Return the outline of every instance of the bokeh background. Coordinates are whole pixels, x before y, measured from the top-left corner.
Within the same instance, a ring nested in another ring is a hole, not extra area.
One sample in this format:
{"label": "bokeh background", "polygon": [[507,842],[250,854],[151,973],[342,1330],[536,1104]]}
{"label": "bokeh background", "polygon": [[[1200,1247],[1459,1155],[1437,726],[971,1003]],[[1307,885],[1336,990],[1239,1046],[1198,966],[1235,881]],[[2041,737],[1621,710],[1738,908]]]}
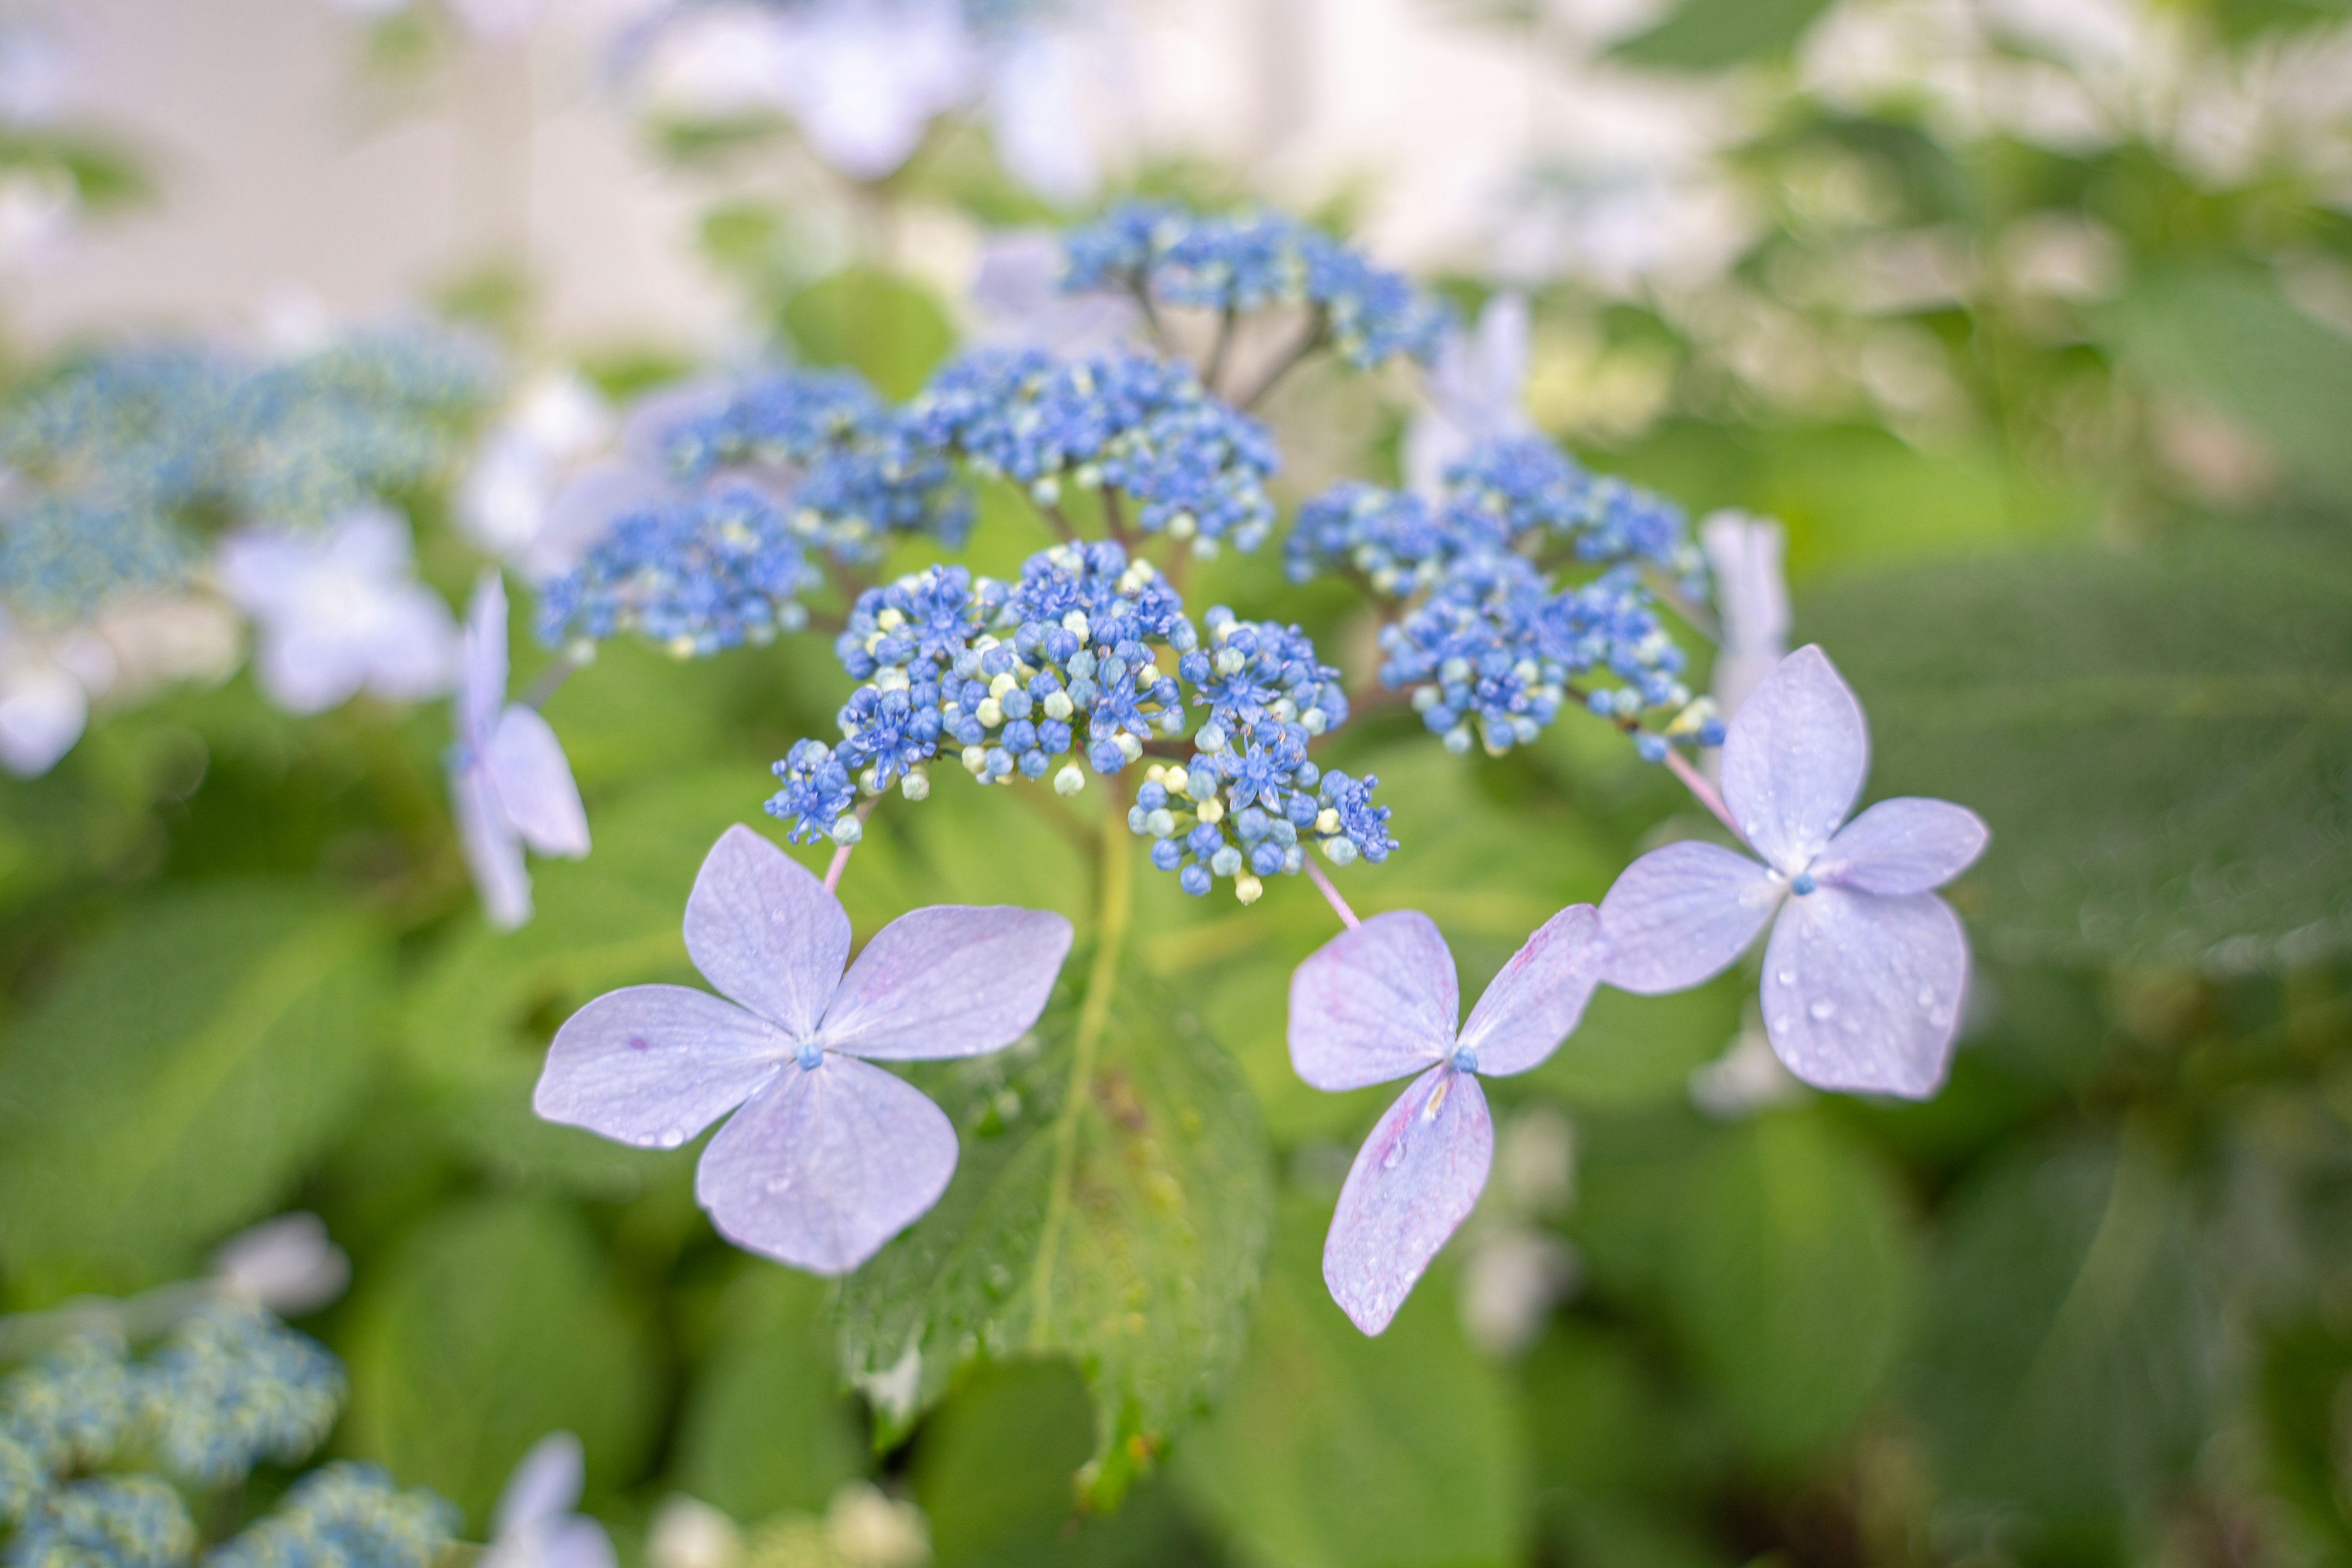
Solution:
{"label": "bokeh background", "polygon": [[[550,1430],[583,1438],[589,1500],[632,1567],[942,1564],[2301,1564],[2352,1561],[2352,22],[2335,0],[1067,0],[1048,67],[940,117],[912,161],[864,181],[829,166],[761,73],[796,68],[741,45],[640,50],[641,5],[88,0],[8,13],[0,58],[0,310],[12,406],[89,344],[191,339],[266,354],[387,318],[446,320],[496,347],[496,382],[405,497],[425,577],[456,604],[481,558],[451,519],[473,452],[557,374],[606,399],[762,354],[853,366],[898,396],[983,325],[969,289],[990,233],[1059,222],[1133,189],[1301,210],[1475,308],[1504,289],[1533,303],[1528,414],[1580,458],[1682,500],[1783,521],[1800,639],[1827,646],[1872,715],[1875,794],[1935,794],[1983,813],[1994,847],[1955,889],[1979,964],[1950,1087],[1917,1107],[1810,1093],[1762,1048],[1749,969],[1670,999],[1603,994],[1568,1048],[1498,1092],[1499,1159],[1483,1205],[1385,1338],[1361,1340],[1324,1297],[1315,1258],[1339,1175],[1382,1098],[1318,1096],[1290,1078],[1281,1033],[1287,972],[1330,932],[1311,890],[1286,884],[1247,912],[1146,891],[1137,955],[1236,1065],[1269,1140],[1277,1193],[1265,1276],[1238,1369],[1113,1510],[1073,1511],[1097,1417],[1069,1361],[988,1363],[886,1452],[837,1369],[833,1288],[724,1247],[691,1203],[691,1153],[636,1154],[531,1122],[527,1093],[552,1026],[590,994],[684,970],[677,919],[699,855],[726,822],[756,818],[769,763],[826,722],[848,684],[814,637],[687,664],[618,644],[547,704],[588,796],[595,853],[540,870],[540,917],[511,936],[480,923],[457,858],[439,777],[446,710],[367,699],[298,720],[264,700],[233,625],[179,629],[93,685],[89,729],[52,769],[0,782],[0,1298],[16,1313],[190,1278],[224,1237],[283,1210],[315,1212],[349,1260],[349,1290],[297,1320],[346,1361],[353,1396],[333,1445],[457,1501],[477,1539],[516,1459]],[[1405,715],[1359,726],[1406,847],[1346,884],[1360,908],[1429,910],[1477,984],[1546,916],[1694,820],[1688,799],[1601,727],[1565,722],[1503,759],[1449,758]],[[1022,901],[1090,918],[1087,863],[1045,814],[951,790],[877,826],[844,888],[861,931],[918,901]],[[1291,502],[1342,474],[1392,480],[1415,382],[1308,375],[1273,404]],[[1305,621],[1354,672],[1349,603],[1228,557],[1192,596]],[[992,515],[972,559],[1000,572],[1045,535]],[[21,615],[0,658],[27,670],[55,651]]]}

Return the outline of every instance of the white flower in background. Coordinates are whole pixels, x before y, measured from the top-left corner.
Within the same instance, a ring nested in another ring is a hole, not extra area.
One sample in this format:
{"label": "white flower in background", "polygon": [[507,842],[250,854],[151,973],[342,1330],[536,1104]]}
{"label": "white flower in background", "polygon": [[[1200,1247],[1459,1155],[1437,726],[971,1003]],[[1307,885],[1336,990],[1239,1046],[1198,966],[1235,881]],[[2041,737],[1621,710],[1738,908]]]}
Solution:
{"label": "white flower in background", "polygon": [[1459,1306],[1465,1335],[1475,1347],[1494,1358],[1515,1358],[1535,1343],[1556,1305],[1576,1291],[1581,1270],[1574,1248],[1545,1222],[1565,1212],[1574,1199],[1575,1130],[1566,1116],[1549,1107],[1535,1107],[1520,1112],[1498,1129],[1493,1173],[1470,1234],[1463,1270]]}
{"label": "white flower in background", "polygon": [[548,525],[560,492],[572,474],[612,443],[617,426],[614,412],[598,392],[573,372],[557,369],[538,374],[523,388],[507,414],[488,437],[462,484],[457,500],[458,517],[468,536],[490,554],[510,561],[520,559]]}
{"label": "white flower in background", "polygon": [[1753,689],[1786,657],[1790,616],[1783,564],[1786,534],[1780,522],[1731,510],[1710,514],[1699,526],[1700,542],[1715,584],[1719,626],[1718,649],[1714,667],[1712,691],[1717,715],[1727,724]]}
{"label": "white flower in background", "polygon": [[1430,376],[1430,404],[1415,414],[1404,437],[1403,465],[1407,485],[1421,495],[1434,498],[1442,492],[1444,469],[1482,442],[1529,433],[1531,426],[1523,403],[1529,362],[1530,311],[1524,295],[1505,291],[1487,300],[1472,333],[1454,329],[1446,336]]}
{"label": "white flower in background", "polygon": [[294,1212],[266,1221],[236,1235],[215,1250],[211,1258],[214,1285],[220,1292],[260,1306],[280,1316],[295,1316],[321,1308],[341,1297],[350,1279],[349,1256],[331,1239],[323,1221],[313,1213]]}
{"label": "white flower in background", "polygon": [[74,100],[77,71],[73,52],[52,18],[36,11],[17,9],[0,15],[0,123],[25,129],[51,125],[62,118]]}
{"label": "white flower in background", "polygon": [[315,533],[250,528],[230,535],[220,547],[215,571],[224,593],[255,620],[257,632],[257,674],[263,689],[279,706],[299,715],[338,706],[364,689],[394,700],[425,698],[447,690],[457,674],[457,626],[446,604],[415,580],[409,527],[396,512],[364,507]]}
{"label": "white flower in background", "polygon": [[987,99],[988,117],[998,157],[1015,177],[1047,199],[1067,205],[1083,201],[1098,186],[1102,173],[1095,137],[1088,134],[1083,112],[1084,83],[1097,66],[1083,41],[1075,33],[1031,27],[998,49],[990,72]]}
{"label": "white flower in background", "polygon": [[1104,353],[1131,340],[1141,324],[1140,310],[1129,300],[1105,292],[1065,293],[1059,286],[1065,261],[1061,239],[1047,230],[1022,230],[992,234],[982,244],[969,294],[979,341],[992,345],[1041,349],[1063,358],[1076,358]]}
{"label": "white flower in background", "polygon": [[1749,1016],[1723,1056],[1692,1070],[1687,1083],[1690,1100],[1700,1112],[1720,1121],[1738,1120],[1804,1098],[1810,1091],[1780,1061],[1773,1050],[1759,1015],[1751,1007]]}
{"label": "white flower in background", "polygon": [[19,777],[45,774],[79,740],[89,715],[89,696],[84,685],[39,639],[19,633],[4,614],[0,614],[0,765]]}
{"label": "white flower in background", "polygon": [[654,1512],[646,1535],[646,1556],[652,1568],[736,1568],[744,1559],[744,1541],[741,1530],[725,1511],[684,1493],[667,1496]]}
{"label": "white flower in background", "polygon": [[575,1512],[583,1488],[584,1464],[582,1445],[571,1432],[557,1432],[543,1438],[524,1456],[509,1480],[493,1517],[491,1541],[481,1560],[482,1568],[614,1568],[615,1558],[610,1538],[600,1522]]}
{"label": "white flower in background", "polygon": [[47,631],[16,623],[0,611],[0,766],[21,777],[46,773],[80,739],[94,704],[102,699],[119,703],[133,700],[158,686],[185,679],[219,679],[236,667],[239,650],[238,625],[227,607],[205,596],[173,595],[132,599],[110,607],[88,623]]}
{"label": "white flower in background", "polygon": [[931,1560],[928,1526],[920,1510],[911,1502],[893,1499],[867,1482],[855,1481],[845,1483],[833,1497],[824,1519],[825,1542],[838,1560],[856,1568],[917,1568]]}

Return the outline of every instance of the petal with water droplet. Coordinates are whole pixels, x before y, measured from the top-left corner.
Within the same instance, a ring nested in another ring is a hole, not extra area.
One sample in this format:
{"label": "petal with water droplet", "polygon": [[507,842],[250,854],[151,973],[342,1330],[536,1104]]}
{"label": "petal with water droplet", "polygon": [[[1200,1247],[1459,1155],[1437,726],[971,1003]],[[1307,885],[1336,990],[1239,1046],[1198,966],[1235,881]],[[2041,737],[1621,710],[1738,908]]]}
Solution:
{"label": "petal with water droplet", "polygon": [[675,1147],[750,1097],[792,1057],[794,1044],[772,1026],[727,1001],[689,987],[655,984],[626,987],[596,998],[571,1016],[557,1032],[532,1100],[538,1115],[643,1147]]}
{"label": "petal with water droplet", "polygon": [[1965,935],[1952,910],[1931,893],[1889,898],[1826,886],[1807,898],[1789,900],[1775,925],[1767,951],[1766,973],[1794,972],[1794,987],[1767,986],[1764,1001],[1768,1032],[1776,1053],[1794,1075],[1817,1088],[1927,1098],[1939,1087],[1948,1068],[1969,963]]}
{"label": "petal with water droplet", "polygon": [[1545,1060],[1575,1026],[1600,978],[1601,949],[1600,922],[1593,906],[1579,904],[1561,910],[1537,931],[1506,964],[1482,995],[1460,1034],[1458,1044],[1476,1053],[1479,1072],[1490,1076],[1520,1073]]}
{"label": "petal with water droplet", "polygon": [[761,836],[739,824],[729,827],[705,858],[689,897],[685,920],[685,941],[695,965],[721,993],[800,1039],[812,1037],[840,982],[851,942],[850,923],[838,900],[819,879]]}
{"label": "petal with water droplet", "polygon": [[1755,689],[1730,721],[1721,754],[1723,799],[1750,847],[1766,861],[1790,876],[1802,870],[1831,839],[1859,795],[1868,767],[1867,729],[1859,703],[1820,647],[1809,645],[1790,655]]}
{"label": "petal with water droplet", "polygon": [[1598,909],[1604,944],[1601,979],[1624,991],[1654,995],[1696,985],[1733,963],[1762,928],[1787,889],[1756,861],[1714,844],[1688,841],[1665,846],[1640,858],[1621,873]]}
{"label": "petal with water droplet", "polygon": [[1380,913],[1333,938],[1295,970],[1289,993],[1288,1039],[1294,1068],[1301,1079],[1318,1089],[1342,1090],[1388,1081],[1423,1068],[1451,1053],[1458,1014],[1457,979],[1450,952],[1433,921],[1417,910]]}
{"label": "petal with water droplet", "polygon": [[1323,1273],[1334,1300],[1362,1331],[1376,1335],[1384,1331],[1435,1254],[1473,1209],[1488,1175],[1494,1146],[1491,1117],[1476,1077],[1440,1066],[1418,1078],[1386,1112],[1362,1145],[1343,1188],[1327,1240]]}
{"label": "petal with water droplet", "polygon": [[1980,855],[1990,837],[1984,823],[1974,813],[1951,803],[1929,798],[1900,797],[1876,803],[1843,827],[1810,869],[1817,881],[1884,896],[1927,892],[1955,878]]}
{"label": "petal with water droplet", "polygon": [[854,1268],[935,1204],[952,1174],[959,1152],[955,1131],[945,1113],[919,1090],[884,1069],[849,1057],[828,1056],[818,1069],[783,1073],[723,1127],[706,1150],[697,1174],[697,1196],[722,1235],[740,1246],[813,1273],[839,1274]]}

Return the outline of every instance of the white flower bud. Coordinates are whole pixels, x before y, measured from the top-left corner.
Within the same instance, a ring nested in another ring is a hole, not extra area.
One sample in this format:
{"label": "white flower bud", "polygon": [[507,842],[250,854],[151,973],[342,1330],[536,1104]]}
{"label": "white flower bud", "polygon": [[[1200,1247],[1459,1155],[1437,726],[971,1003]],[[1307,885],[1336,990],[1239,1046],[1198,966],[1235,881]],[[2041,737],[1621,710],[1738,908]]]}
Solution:
{"label": "white flower bud", "polygon": [[1254,904],[1264,893],[1263,884],[1257,877],[1252,874],[1244,873],[1235,879],[1234,889],[1236,898],[1244,906]]}
{"label": "white flower bud", "polygon": [[1052,786],[1059,796],[1071,797],[1080,793],[1085,786],[1085,774],[1076,763],[1066,763],[1055,774]]}
{"label": "white flower bud", "polygon": [[927,799],[929,790],[927,773],[922,769],[912,769],[904,775],[900,782],[901,794],[904,798],[911,802],[919,802]]}

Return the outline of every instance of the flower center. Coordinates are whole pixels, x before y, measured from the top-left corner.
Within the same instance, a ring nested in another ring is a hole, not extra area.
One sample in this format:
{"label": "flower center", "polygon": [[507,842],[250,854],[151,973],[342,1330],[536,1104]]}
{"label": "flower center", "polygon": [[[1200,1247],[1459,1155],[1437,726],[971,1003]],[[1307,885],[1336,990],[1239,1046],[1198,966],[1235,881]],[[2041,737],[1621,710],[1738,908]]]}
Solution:
{"label": "flower center", "polygon": [[801,1043],[794,1058],[802,1070],[813,1070],[820,1065],[823,1058],[823,1049],[814,1040]]}
{"label": "flower center", "polygon": [[1467,1047],[1459,1047],[1452,1053],[1451,1064],[1456,1070],[1475,1074],[1478,1068],[1478,1058],[1475,1049]]}
{"label": "flower center", "polygon": [[1809,872],[1799,872],[1790,881],[1790,890],[1797,896],[1804,896],[1814,892],[1817,885]]}

